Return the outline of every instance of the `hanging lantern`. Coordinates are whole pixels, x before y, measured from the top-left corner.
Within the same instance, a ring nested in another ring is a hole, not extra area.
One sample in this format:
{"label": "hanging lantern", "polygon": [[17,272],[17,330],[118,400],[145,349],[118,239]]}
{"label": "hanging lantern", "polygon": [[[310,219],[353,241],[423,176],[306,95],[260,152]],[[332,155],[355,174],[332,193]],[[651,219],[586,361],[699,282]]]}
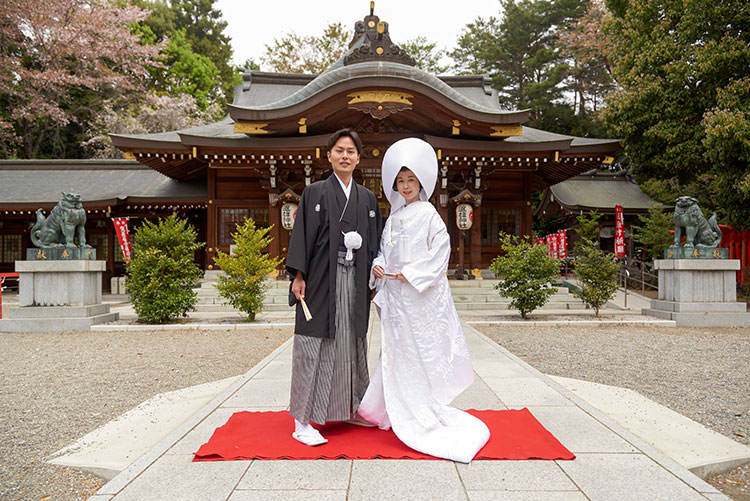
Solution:
{"label": "hanging lantern", "polygon": [[288,203],[284,203],[281,208],[281,219],[282,227],[287,230],[292,230],[294,226],[295,221],[298,208],[298,204]]}
{"label": "hanging lantern", "polygon": [[456,224],[459,229],[463,231],[470,229],[472,227],[473,217],[473,206],[469,204],[459,204],[456,208]]}

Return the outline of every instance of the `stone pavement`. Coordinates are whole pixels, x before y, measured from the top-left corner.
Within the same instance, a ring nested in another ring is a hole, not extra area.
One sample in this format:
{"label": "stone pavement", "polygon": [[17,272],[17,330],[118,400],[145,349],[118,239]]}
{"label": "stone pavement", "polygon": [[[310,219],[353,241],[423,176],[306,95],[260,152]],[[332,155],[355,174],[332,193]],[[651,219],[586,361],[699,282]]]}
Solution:
{"label": "stone pavement", "polygon": [[[165,499],[236,500],[255,499],[473,499],[546,500],[625,499],[629,500],[658,499],[672,500],[727,499],[724,495],[549,377],[542,374],[464,322],[464,328],[475,366],[476,382],[453,402],[460,408],[499,409],[528,407],[537,419],[578,457],[572,461],[475,461],[467,466],[448,461],[360,460],[191,462],[193,453],[235,412],[246,410],[286,410],[288,405],[291,365],[291,340],[286,342],[250,371],[236,381],[103,487],[91,500]],[[379,323],[372,322],[369,354],[371,369],[375,366],[379,350]]]}

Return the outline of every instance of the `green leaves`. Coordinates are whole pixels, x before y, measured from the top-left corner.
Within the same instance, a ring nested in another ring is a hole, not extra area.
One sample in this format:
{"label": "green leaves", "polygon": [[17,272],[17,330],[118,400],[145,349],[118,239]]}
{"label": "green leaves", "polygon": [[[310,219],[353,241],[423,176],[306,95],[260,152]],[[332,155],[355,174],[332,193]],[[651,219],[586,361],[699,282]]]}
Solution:
{"label": "green leaves", "polygon": [[202,277],[202,270],[194,263],[194,253],[205,244],[196,242],[197,232],[187,222],[173,215],[166,219],[160,219],[156,224],[144,219],[142,225],[135,231],[133,242],[133,259],[127,269],[128,280],[126,284],[126,290],[140,321],[151,323],[165,323],[181,316],[194,309],[197,294],[190,288]]}
{"label": "green leaves", "polygon": [[650,208],[647,214],[638,217],[640,225],[633,226],[634,233],[633,239],[638,242],[648,249],[648,253],[651,258],[660,259],[664,256],[664,250],[670,246],[673,240],[673,235],[670,234],[670,230],[675,228],[672,215],[659,206],[655,206]]}
{"label": "green leaves", "polygon": [[617,270],[619,266],[613,255],[603,251],[594,245],[583,245],[575,259],[575,272],[582,290],[572,290],[573,295],[577,297],[594,309],[597,317],[599,316],[599,310],[614,294],[618,287],[616,277]]}
{"label": "green leaves", "polygon": [[271,258],[268,254],[263,252],[272,239],[268,234],[272,227],[264,228],[256,228],[253,219],[247,218],[242,225],[237,225],[237,231],[231,234],[236,243],[233,252],[229,255],[218,251],[214,261],[224,274],[220,276],[217,286],[220,296],[224,298],[235,308],[247,314],[249,320],[253,320],[256,314],[261,311],[267,287],[263,277],[273,271],[280,262],[280,258]]}
{"label": "green leaves", "polygon": [[511,298],[510,307],[520,311],[522,318],[526,318],[529,313],[544,305],[554,293],[556,289],[550,283],[559,276],[559,267],[557,262],[549,256],[547,246],[535,245],[526,240],[517,241],[515,236],[500,233],[500,241],[504,255],[496,257],[490,265],[490,269],[503,280],[496,287],[502,295]]}
{"label": "green leaves", "polygon": [[737,229],[747,228],[750,220],[750,194],[744,190],[750,158],[750,97],[750,47],[747,36],[750,18],[744,0],[723,0],[719,2],[704,0],[635,0],[630,2],[608,2],[617,16],[604,23],[604,29],[611,46],[611,60],[614,73],[622,88],[610,96],[602,117],[616,136],[623,138],[637,178],[642,184],[647,180],[675,180],[678,194],[694,191],[706,191],[699,186],[701,177],[709,175],[714,178],[712,189],[716,197],[697,197],[702,207],[713,211]]}

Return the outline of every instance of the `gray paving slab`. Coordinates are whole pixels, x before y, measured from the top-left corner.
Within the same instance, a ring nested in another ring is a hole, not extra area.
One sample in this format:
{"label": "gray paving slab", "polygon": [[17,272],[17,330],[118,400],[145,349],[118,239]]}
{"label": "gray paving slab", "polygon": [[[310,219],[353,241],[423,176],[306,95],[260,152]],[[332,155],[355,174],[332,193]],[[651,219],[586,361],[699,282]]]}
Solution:
{"label": "gray paving slab", "polygon": [[[457,470],[465,488],[470,491],[579,491],[576,486],[554,461],[532,461],[474,461],[469,464],[457,464]],[[498,493],[499,498],[504,496]]]}
{"label": "gray paving slab", "polygon": [[[465,330],[476,368],[477,380],[456,402],[456,406],[480,408],[527,406],[542,424],[579,457],[572,461],[477,461],[469,465],[460,465],[447,461],[406,461],[384,460],[362,461],[271,461],[191,462],[192,455],[233,412],[241,410],[287,410],[292,340],[285,343],[182,426],[100,490],[101,499],[135,499],[147,492],[145,499],[414,499],[493,499],[558,501],[586,499],[660,499],[649,495],[653,493],[666,499],[725,499],[716,490],[584,401],[465,323]],[[376,360],[379,343],[379,324],[376,320],[371,329],[369,359]]]}
{"label": "gray paving slab", "polygon": [[612,501],[623,500],[650,500],[679,501],[705,500],[705,496],[681,481],[650,458],[642,454],[578,454],[575,461],[559,462],[560,466],[570,477],[587,497],[593,501],[600,500]]}
{"label": "gray paving slab", "polygon": [[510,407],[537,406],[572,406],[574,404],[554,389],[550,387],[546,381],[533,377],[483,377],[483,379],[492,391],[501,396],[503,402]]}
{"label": "gray paving slab", "polygon": [[352,460],[338,459],[340,460],[292,460],[270,461],[254,461],[240,481],[236,488],[240,490],[344,490],[348,489],[352,466]]}
{"label": "gray paving slab", "polygon": [[348,499],[353,501],[378,499],[445,500],[465,499],[466,495],[454,463],[446,461],[420,460],[416,461],[402,460],[375,460],[371,461],[354,461],[351,476]]}
{"label": "gray paving slab", "polygon": [[577,491],[503,491],[500,498],[497,491],[468,491],[469,501],[496,501],[500,499],[503,501],[588,501],[588,497]]}
{"label": "gray paving slab", "polygon": [[496,393],[492,391],[482,379],[477,376],[473,384],[452,401],[451,405],[460,409],[492,409],[501,410],[508,408],[497,395]]}
{"label": "gray paving slab", "polygon": [[144,471],[124,488],[114,497],[114,501],[177,500],[225,501],[229,497],[242,476],[249,467],[251,461],[207,462],[192,462],[193,455],[165,455]]}
{"label": "gray paving slab", "polygon": [[635,447],[591,415],[577,406],[556,407],[540,406],[527,406],[529,410],[540,423],[574,454],[589,452],[626,453],[634,453],[639,451]]}
{"label": "gray paving slab", "polygon": [[243,409],[249,407],[275,407],[287,405],[289,400],[291,379],[253,379],[248,381],[221,406],[226,407],[233,407]]}
{"label": "gray paving slab", "polygon": [[228,501],[327,501],[343,501],[347,499],[347,490],[235,490]]}
{"label": "gray paving slab", "polygon": [[255,379],[288,379],[290,375],[292,365],[290,360],[278,360],[278,359],[271,362],[259,372],[255,377]]}

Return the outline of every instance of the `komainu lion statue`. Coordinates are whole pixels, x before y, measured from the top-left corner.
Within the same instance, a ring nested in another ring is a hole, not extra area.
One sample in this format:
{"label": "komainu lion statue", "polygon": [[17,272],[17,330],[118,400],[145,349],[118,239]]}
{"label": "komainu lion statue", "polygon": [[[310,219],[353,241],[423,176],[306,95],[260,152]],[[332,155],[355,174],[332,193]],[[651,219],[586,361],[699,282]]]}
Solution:
{"label": "komainu lion statue", "polygon": [[696,199],[688,196],[682,196],[677,198],[674,213],[675,230],[673,247],[679,247],[682,236],[684,231],[686,238],[685,247],[691,247],[714,248],[718,246],[722,238],[722,234],[717,222],[717,218],[716,213],[707,221],[699,207]]}
{"label": "komainu lion statue", "polygon": [[41,209],[36,210],[37,220],[31,231],[31,240],[35,247],[40,248],[71,247],[76,247],[75,240],[76,236],[81,248],[90,248],[86,242],[85,232],[86,214],[81,202],[80,194],[63,192],[61,200],[52,210],[46,219]]}

